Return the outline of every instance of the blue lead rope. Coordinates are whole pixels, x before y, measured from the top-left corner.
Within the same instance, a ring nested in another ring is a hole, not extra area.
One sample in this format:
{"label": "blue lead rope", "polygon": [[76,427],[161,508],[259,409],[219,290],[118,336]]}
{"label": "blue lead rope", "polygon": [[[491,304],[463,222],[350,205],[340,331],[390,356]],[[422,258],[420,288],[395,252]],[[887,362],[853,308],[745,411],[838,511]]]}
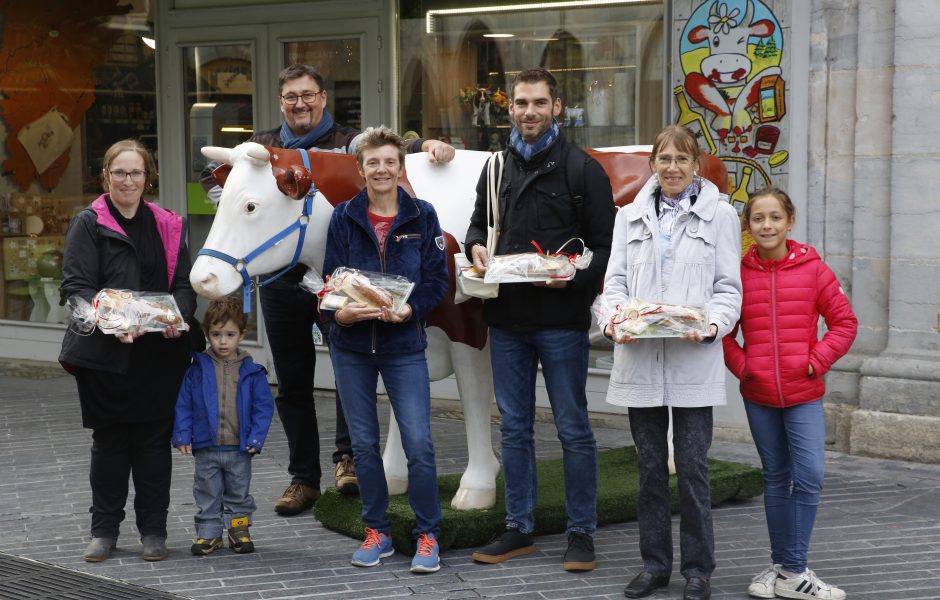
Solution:
{"label": "blue lead rope", "polygon": [[[243,312],[250,313],[250,297],[252,286],[251,278],[248,272],[248,264],[253,260],[299,229],[298,242],[290,264],[276,274],[263,281],[257,283],[257,287],[268,285],[296,266],[304,243],[306,230],[312,210],[312,202],[317,189],[312,185],[304,200],[302,212],[296,221],[263,243],[243,258],[237,259],[232,256],[216,250],[204,247],[198,251],[197,256],[205,255],[219,259],[233,266],[243,279]],[[311,173],[311,168],[307,151],[299,149],[305,168]]]}

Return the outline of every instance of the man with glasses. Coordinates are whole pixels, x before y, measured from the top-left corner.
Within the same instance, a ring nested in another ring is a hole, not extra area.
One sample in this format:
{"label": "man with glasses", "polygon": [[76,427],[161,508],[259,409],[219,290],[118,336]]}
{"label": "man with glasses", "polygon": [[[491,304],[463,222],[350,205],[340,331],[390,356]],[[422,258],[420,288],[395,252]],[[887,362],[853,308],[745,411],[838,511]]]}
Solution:
{"label": "man with glasses", "polygon": [[[316,356],[312,330],[317,321],[317,297],[298,286],[306,270],[306,266],[298,265],[293,269],[260,290],[260,302],[278,381],[277,410],[288,440],[290,484],[275,504],[275,511],[284,515],[297,514],[311,508],[320,496],[320,447],[317,418],[313,395]],[[278,128],[253,134],[250,140],[267,146],[355,154],[362,131],[336,123],[326,107],[328,98],[322,75],[312,66],[294,63],[279,74],[279,102],[284,121]],[[334,472],[337,488],[343,494],[356,494],[358,489],[349,433],[337,393],[336,404],[336,449],[333,454]],[[408,144],[407,153],[426,151],[432,163],[446,163],[454,158],[454,149],[446,143],[436,140],[417,139]],[[214,183],[210,173],[219,163],[209,163],[199,180],[216,203],[222,192]]]}

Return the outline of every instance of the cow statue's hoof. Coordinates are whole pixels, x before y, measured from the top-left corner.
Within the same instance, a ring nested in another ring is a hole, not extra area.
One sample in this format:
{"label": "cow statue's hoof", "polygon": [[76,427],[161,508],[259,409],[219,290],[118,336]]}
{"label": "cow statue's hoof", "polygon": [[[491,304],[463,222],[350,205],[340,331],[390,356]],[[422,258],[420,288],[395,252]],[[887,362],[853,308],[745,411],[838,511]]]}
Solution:
{"label": "cow statue's hoof", "polygon": [[386,476],[388,491],[389,495],[401,495],[406,493],[408,489],[408,483],[407,479],[394,478]]}
{"label": "cow statue's hoof", "polygon": [[495,488],[489,489],[478,489],[460,488],[452,499],[451,505],[454,509],[461,510],[483,510],[492,508],[496,503],[496,492]]}

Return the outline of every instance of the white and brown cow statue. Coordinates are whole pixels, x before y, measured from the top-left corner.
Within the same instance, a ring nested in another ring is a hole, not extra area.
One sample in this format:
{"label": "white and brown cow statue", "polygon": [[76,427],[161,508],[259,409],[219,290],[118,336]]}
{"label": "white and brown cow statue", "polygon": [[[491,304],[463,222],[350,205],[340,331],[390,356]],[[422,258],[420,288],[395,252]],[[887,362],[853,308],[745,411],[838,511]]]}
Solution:
{"label": "white and brown cow statue", "polygon": [[[230,261],[207,255],[197,256],[189,276],[197,294],[216,299],[241,289],[247,277],[277,272],[290,264],[298,248],[298,231],[293,231],[261,253],[255,249],[301,220],[308,223],[297,261],[322,273],[328,225],[334,205],[355,195],[364,185],[353,156],[323,152],[307,152],[310,168],[306,169],[300,151],[275,148],[248,142],[231,149],[206,146],[202,151],[207,158],[225,163],[214,175],[224,186],[217,213],[203,248],[234,259]],[[490,428],[493,385],[480,299],[454,304],[454,267],[452,255],[461,249],[454,236],[461,239],[467,230],[474,203],[476,182],[490,153],[458,150],[452,163],[431,166],[424,153],[407,155],[402,187],[434,205],[446,237],[451,283],[447,298],[428,317],[428,366],[433,382],[455,374],[466,426],[469,461],[451,505],[458,509],[485,509],[495,505],[495,480],[500,467],[492,449]],[[629,203],[649,176],[648,152],[590,151],[610,176],[617,206]],[[383,458],[390,494],[403,493],[407,488],[407,465],[395,419],[390,417],[389,434]],[[722,164],[713,157],[704,157],[702,174],[716,182],[720,189],[725,190],[728,178]],[[316,190],[307,220],[302,215],[306,195],[312,183]],[[249,264],[231,264],[250,254]]]}

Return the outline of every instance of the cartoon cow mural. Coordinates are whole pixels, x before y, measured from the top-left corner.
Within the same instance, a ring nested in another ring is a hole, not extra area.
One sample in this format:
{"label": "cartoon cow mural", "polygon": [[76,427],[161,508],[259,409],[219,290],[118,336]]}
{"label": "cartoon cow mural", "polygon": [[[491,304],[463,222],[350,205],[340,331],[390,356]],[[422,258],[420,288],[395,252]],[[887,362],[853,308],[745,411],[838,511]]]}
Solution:
{"label": "cartoon cow mural", "polygon": [[[203,248],[232,260],[206,255],[196,257],[189,278],[198,294],[215,299],[240,289],[251,274],[275,273],[289,264],[297,251],[297,262],[321,272],[328,226],[334,205],[355,195],[364,185],[353,156],[323,152],[306,152],[310,169],[303,164],[301,151],[272,148],[247,141],[233,149],[210,147],[201,149],[207,158],[225,163],[213,175],[224,187],[216,216]],[[428,317],[428,364],[432,382],[455,373],[467,433],[468,463],[451,506],[458,509],[485,509],[495,505],[495,480],[500,466],[492,450],[490,423],[493,391],[491,367],[487,350],[487,330],[482,318],[482,301],[474,299],[455,305],[454,265],[452,255],[461,249],[453,235],[464,236],[473,208],[476,181],[490,152],[458,150],[451,164],[431,166],[423,153],[407,155],[402,187],[434,204],[444,231],[452,284],[446,298]],[[647,146],[642,153],[589,150],[610,176],[616,205],[629,204],[650,175]],[[407,466],[395,418],[390,418],[389,433],[383,459],[390,493],[404,493],[407,488]],[[702,156],[702,175],[715,182],[723,192],[727,189],[727,174],[721,162],[712,156]],[[306,222],[306,233],[298,249],[299,236],[294,231],[262,252],[254,253],[259,246],[300,222]],[[312,184],[316,190],[307,218],[303,214],[306,195]],[[249,262],[236,259],[250,256]]]}
{"label": "cartoon cow mural", "polygon": [[[723,142],[729,133],[739,134],[750,129],[753,120],[747,109],[759,101],[759,86],[763,77],[782,74],[779,66],[767,67],[752,77],[752,62],[748,55],[748,40],[752,37],[769,37],[775,32],[774,22],[764,19],[753,22],[754,6],[752,0],[747,0],[745,14],[741,16],[739,7],[729,11],[727,3],[717,0],[709,8],[708,26],[695,26],[688,34],[688,40],[695,44],[708,42],[709,55],[701,61],[700,72],[691,72],[686,76],[685,87],[690,97],[714,114],[711,125]],[[725,90],[729,88],[741,88],[736,97],[730,98]]]}

